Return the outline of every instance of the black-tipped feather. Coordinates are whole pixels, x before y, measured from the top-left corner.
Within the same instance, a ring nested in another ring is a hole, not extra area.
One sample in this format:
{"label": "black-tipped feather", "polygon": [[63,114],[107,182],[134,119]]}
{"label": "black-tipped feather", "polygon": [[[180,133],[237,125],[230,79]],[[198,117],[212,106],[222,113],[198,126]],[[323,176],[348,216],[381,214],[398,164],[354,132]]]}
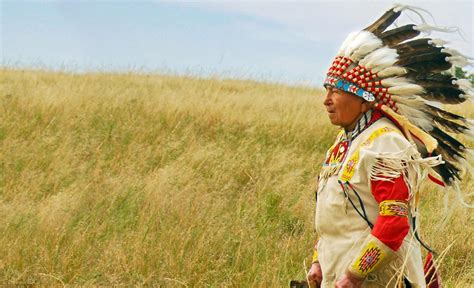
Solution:
{"label": "black-tipped feather", "polygon": [[[466,148],[463,144],[442,130],[437,127],[433,127],[435,128],[431,131],[432,135],[436,136],[439,139],[441,139],[448,145],[453,149],[462,153]],[[464,156],[460,155],[460,156],[464,158]]]}
{"label": "black-tipped feather", "polygon": [[441,72],[451,68],[452,64],[446,61],[446,57],[451,56],[446,53],[425,53],[423,54],[398,60],[395,64],[399,66],[402,66],[414,71],[421,73],[426,73]]}
{"label": "black-tipped feather", "polygon": [[449,87],[425,87],[425,93],[419,95],[423,98],[432,101],[437,101],[446,104],[459,104],[465,102],[466,98],[459,95],[463,95],[464,91],[457,88]]}
{"label": "black-tipped feather", "polygon": [[[455,179],[456,178],[460,180],[460,178],[459,174],[460,170],[451,163],[450,162],[445,160],[445,163],[434,167],[433,168],[442,178],[443,180],[446,185],[451,185]],[[438,148],[433,151],[432,156],[436,156],[440,155]]]}
{"label": "black-tipped feather", "polygon": [[399,11],[395,12],[393,8],[384,13],[383,15],[372,24],[364,29],[365,30],[369,32],[371,32],[377,36],[381,36],[379,35],[389,26],[400,16],[401,12],[402,11]]}
{"label": "black-tipped feather", "polygon": [[420,34],[420,31],[414,29],[415,24],[408,24],[385,32],[380,35],[380,37],[384,44],[390,46],[388,47],[393,47],[399,43],[417,36]]}
{"label": "black-tipped feather", "polygon": [[444,48],[442,47],[435,47],[430,45],[426,45],[426,46],[421,45],[416,47],[415,47],[410,51],[404,52],[400,52],[397,50],[398,55],[399,53],[399,59],[402,60],[411,58],[415,56],[423,54],[436,53],[443,53],[440,51]]}
{"label": "black-tipped feather", "polygon": [[460,115],[455,114],[436,107],[428,104],[425,104],[425,111],[426,111],[433,115],[437,115],[448,120],[459,120],[465,122],[466,120],[466,118]]}
{"label": "black-tipped feather", "polygon": [[426,89],[436,88],[457,89],[459,90],[459,88],[457,85],[450,83],[441,82],[435,81],[417,81],[416,84],[417,84],[424,87]]}
{"label": "black-tipped feather", "polygon": [[435,136],[433,136],[438,142],[438,146],[437,148],[438,152],[442,155],[442,159],[445,161],[456,162],[456,160],[454,157],[455,155],[459,157],[463,157],[464,158],[460,153],[451,147],[447,144],[441,139]]}
{"label": "black-tipped feather", "polygon": [[442,83],[451,84],[453,80],[457,80],[451,74],[431,73],[418,73],[411,71],[404,76],[406,77],[415,80],[416,82],[421,81],[434,81]]}
{"label": "black-tipped feather", "polygon": [[398,54],[404,53],[416,50],[420,47],[430,46],[431,47],[435,47],[428,42],[432,40],[433,39],[427,38],[423,38],[419,39],[413,40],[407,42],[401,43],[394,46],[392,47],[397,50]]}
{"label": "black-tipped feather", "polygon": [[425,111],[425,113],[429,114],[430,119],[431,119],[441,128],[446,130],[447,131],[458,134],[463,133],[467,130],[468,130],[468,127],[453,121],[451,121],[440,116],[436,114],[429,113]]}

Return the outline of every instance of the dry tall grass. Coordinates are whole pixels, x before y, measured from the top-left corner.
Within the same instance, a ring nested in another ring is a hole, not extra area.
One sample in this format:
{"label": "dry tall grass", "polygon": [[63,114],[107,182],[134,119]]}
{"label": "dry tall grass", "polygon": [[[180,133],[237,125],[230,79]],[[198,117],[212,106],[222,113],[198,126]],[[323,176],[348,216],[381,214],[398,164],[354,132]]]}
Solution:
{"label": "dry tall grass", "polygon": [[[322,106],[322,95],[319,90],[239,81],[202,80],[152,75],[70,74],[2,69],[0,73],[1,120],[0,132],[1,150],[0,239],[0,283],[127,285],[187,286],[284,287],[290,278],[303,278],[304,260],[309,261],[313,239],[313,186],[324,152],[332,141],[336,130],[328,122]],[[468,287],[474,281],[472,212],[458,205],[451,195],[449,203],[451,216],[444,226],[438,224],[443,220],[443,191],[427,185],[422,226],[424,239],[440,252],[453,243],[441,265],[445,280],[452,287]],[[473,190],[472,180],[463,186],[464,190]],[[474,117],[472,104],[464,113]]]}

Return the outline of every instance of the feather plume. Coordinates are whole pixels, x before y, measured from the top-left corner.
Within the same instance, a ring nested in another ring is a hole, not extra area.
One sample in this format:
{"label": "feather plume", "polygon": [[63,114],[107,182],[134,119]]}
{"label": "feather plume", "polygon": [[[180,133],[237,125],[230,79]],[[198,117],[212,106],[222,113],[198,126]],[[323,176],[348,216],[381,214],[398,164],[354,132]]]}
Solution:
{"label": "feather plume", "polygon": [[385,32],[381,34],[381,38],[384,44],[390,46],[390,47],[394,46],[399,43],[417,36],[420,34],[420,31],[414,29],[415,25],[413,24],[408,24]]}
{"label": "feather plume", "polygon": [[417,25],[416,25],[412,28],[417,31],[427,33],[428,35],[433,31],[442,32],[446,32],[451,33],[460,31],[459,30],[459,29],[455,27],[449,27],[435,26],[424,23],[423,24]]}
{"label": "feather plume", "polygon": [[409,10],[413,12],[419,16],[422,22],[422,23],[426,23],[425,19],[424,18],[421,14],[420,11],[421,11],[429,15],[433,20],[434,22],[434,19],[431,13],[427,10],[417,6],[408,5],[400,4],[395,4],[393,8],[391,8],[395,10],[393,11],[398,11]]}

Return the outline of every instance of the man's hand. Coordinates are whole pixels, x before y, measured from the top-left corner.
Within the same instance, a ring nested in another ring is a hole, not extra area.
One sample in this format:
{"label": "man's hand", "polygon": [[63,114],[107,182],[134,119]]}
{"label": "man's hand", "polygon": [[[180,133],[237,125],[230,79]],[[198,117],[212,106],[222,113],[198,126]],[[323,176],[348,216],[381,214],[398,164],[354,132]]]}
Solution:
{"label": "man's hand", "polygon": [[347,271],[342,278],[338,281],[337,282],[335,287],[338,288],[358,288],[362,287],[362,283],[364,282],[364,279],[359,278],[353,274]]}
{"label": "man's hand", "polygon": [[318,262],[314,262],[316,263],[313,263],[307,275],[308,280],[316,283],[316,287],[320,287],[322,282],[322,272],[320,264]]}

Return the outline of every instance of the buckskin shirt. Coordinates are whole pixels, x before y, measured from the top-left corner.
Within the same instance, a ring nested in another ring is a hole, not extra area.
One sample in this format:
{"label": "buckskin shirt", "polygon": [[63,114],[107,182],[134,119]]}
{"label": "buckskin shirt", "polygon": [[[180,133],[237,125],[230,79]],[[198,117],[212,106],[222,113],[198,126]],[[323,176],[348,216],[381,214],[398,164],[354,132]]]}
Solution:
{"label": "buckskin shirt", "polygon": [[347,133],[343,130],[339,133],[334,144],[328,151],[319,178],[315,219],[315,225],[319,240],[316,246],[315,261],[319,261],[323,274],[322,287],[334,287],[336,282],[348,270],[360,277],[365,277],[364,287],[395,287],[396,283],[403,282],[404,277],[415,287],[426,287],[420,248],[410,228],[411,204],[414,198],[410,190],[416,188],[420,171],[418,168],[423,165],[432,166],[437,163],[424,163],[416,149],[390,120],[381,116],[380,112],[371,110],[362,115],[353,132]]}

